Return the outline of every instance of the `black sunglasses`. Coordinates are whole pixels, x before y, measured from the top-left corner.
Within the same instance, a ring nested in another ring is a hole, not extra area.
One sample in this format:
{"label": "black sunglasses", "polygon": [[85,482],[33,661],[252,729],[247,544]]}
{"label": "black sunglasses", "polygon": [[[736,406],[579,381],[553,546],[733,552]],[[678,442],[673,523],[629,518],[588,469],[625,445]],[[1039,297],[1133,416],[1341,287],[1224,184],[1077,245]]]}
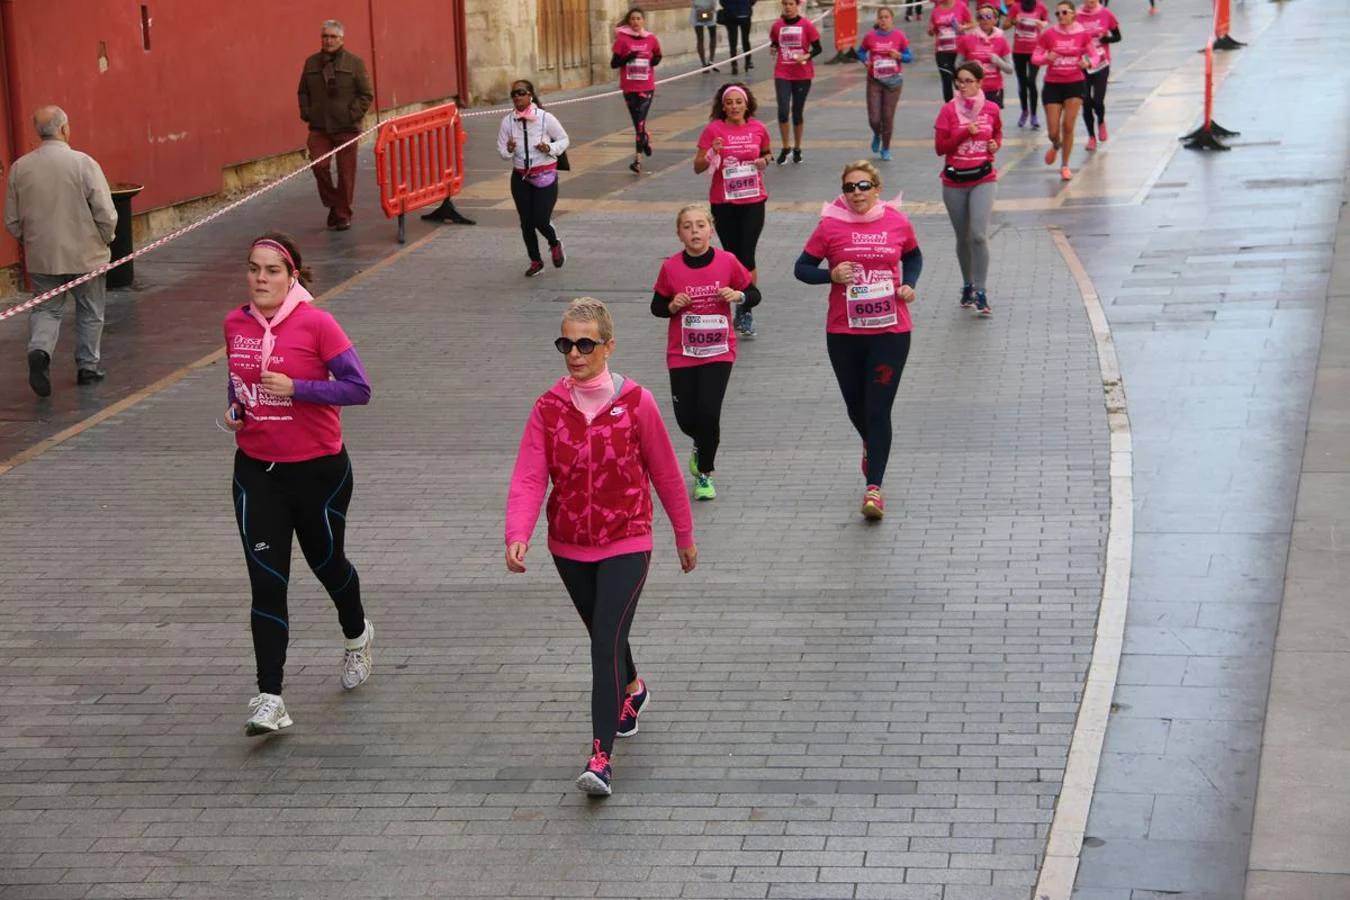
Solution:
{"label": "black sunglasses", "polygon": [[571,352],[574,347],[583,355],[590,355],[602,342],[587,338],[583,338],[575,341],[564,337],[560,337],[553,343],[558,352],[565,355]]}
{"label": "black sunglasses", "polygon": [[1066,16],[1075,14],[1073,10],[1060,9],[1056,11],[1056,16]]}
{"label": "black sunglasses", "polygon": [[532,93],[526,89],[515,89],[510,92],[510,96],[515,97],[528,96]]}
{"label": "black sunglasses", "polygon": [[856,182],[844,182],[842,185],[843,192],[847,194],[857,191],[868,191],[876,187],[875,183],[869,180],[864,180]]}

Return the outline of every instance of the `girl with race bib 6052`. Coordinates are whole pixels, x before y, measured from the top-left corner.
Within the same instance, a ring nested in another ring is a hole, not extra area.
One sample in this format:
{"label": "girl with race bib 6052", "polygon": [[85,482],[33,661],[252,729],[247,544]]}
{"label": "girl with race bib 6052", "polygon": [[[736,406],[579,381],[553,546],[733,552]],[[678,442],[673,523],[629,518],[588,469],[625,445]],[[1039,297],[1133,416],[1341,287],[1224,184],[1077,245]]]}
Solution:
{"label": "girl with race bib 6052", "polygon": [[682,432],[695,441],[688,468],[695,479],[694,500],[713,500],[717,494],[712,480],[720,438],[720,411],[736,355],[736,337],[731,325],[733,307],[750,309],[757,305],[761,296],[743,265],[729,252],[712,247],[713,221],[711,210],[700,203],[683,207],[677,215],[677,233],[685,249],[664,261],[655,284],[651,308],[654,316],[669,319],[667,357],[676,420]]}
{"label": "girl with race bib 6052", "polygon": [[826,330],[826,347],[850,420],[863,442],[862,469],[866,486],[861,511],[865,518],[878,521],[885,514],[881,490],[892,443],[891,411],[910,346],[911,319],[908,306],[915,298],[914,289],[922,269],[922,257],[910,220],[894,204],[881,202],[881,175],[871,163],[861,159],[844,167],[841,195],[823,207],[821,219],[795,265],[795,278],[809,284],[830,284]]}

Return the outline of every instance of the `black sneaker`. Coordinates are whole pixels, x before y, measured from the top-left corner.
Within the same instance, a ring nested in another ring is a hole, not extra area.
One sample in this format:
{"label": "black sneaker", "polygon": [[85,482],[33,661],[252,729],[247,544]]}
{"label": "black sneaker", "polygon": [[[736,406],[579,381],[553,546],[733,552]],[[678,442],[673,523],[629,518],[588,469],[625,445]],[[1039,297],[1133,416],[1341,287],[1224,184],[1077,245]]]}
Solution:
{"label": "black sneaker", "polygon": [[644,134],[642,141],[642,153],[647,157],[651,157],[653,152],[651,146],[650,135]]}
{"label": "black sneaker", "polygon": [[616,737],[629,737],[638,733],[638,718],[650,701],[650,693],[645,685],[645,681],[639,680],[639,691],[625,696],[616,733]]}
{"label": "black sneaker", "polygon": [[45,398],[51,395],[51,387],[49,371],[50,365],[50,356],[44,351],[35,349],[28,353],[27,358],[29,373],[29,383],[32,390],[40,397]]}
{"label": "black sneaker", "polygon": [[733,60],[731,64],[732,69],[731,74],[735,75],[739,74],[738,61]]}
{"label": "black sneaker", "polygon": [[609,758],[609,754],[600,749],[600,742],[597,738],[593,743],[593,753],[585,768],[575,781],[576,786],[584,792],[593,797],[605,797],[611,795],[612,768]]}
{"label": "black sneaker", "polygon": [[525,277],[535,277],[544,271],[544,264],[540,261],[536,260],[531,262],[525,273]]}
{"label": "black sneaker", "polygon": [[777,165],[781,166],[785,165],[791,152],[789,148],[784,147],[779,154],[776,161]]}
{"label": "black sneaker", "polygon": [[984,317],[988,317],[992,315],[992,310],[987,300],[985,291],[976,291],[974,297],[974,307],[977,313]]}
{"label": "black sneaker", "polygon": [[82,368],[77,371],[77,384],[82,386],[96,383],[105,379],[107,374],[105,370],[94,368]]}
{"label": "black sneaker", "polygon": [[752,339],[756,337],[757,333],[754,328],[753,321],[753,314],[748,311],[742,316],[741,329],[742,336],[748,339]]}
{"label": "black sneaker", "polygon": [[800,147],[795,147],[792,151],[792,154],[794,165],[802,162],[803,155]]}
{"label": "black sneaker", "polygon": [[962,290],[960,304],[961,308],[968,309],[975,306],[975,292],[972,284],[964,284]]}

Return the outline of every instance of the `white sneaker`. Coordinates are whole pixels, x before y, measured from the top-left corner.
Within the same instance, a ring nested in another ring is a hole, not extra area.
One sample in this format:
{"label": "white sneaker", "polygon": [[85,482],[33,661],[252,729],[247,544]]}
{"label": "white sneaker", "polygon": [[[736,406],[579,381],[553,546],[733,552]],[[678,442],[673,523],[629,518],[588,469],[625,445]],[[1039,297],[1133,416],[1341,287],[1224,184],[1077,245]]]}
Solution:
{"label": "white sneaker", "polygon": [[374,635],[373,624],[366,618],[365,623],[364,643],[355,648],[345,647],[342,680],[343,689],[352,690],[360,686],[369,678],[372,667],[372,648]]}
{"label": "white sneaker", "polygon": [[294,723],[287,713],[282,696],[268,693],[261,693],[249,702],[248,707],[251,715],[245,726],[245,735],[256,736],[273,733],[290,726]]}

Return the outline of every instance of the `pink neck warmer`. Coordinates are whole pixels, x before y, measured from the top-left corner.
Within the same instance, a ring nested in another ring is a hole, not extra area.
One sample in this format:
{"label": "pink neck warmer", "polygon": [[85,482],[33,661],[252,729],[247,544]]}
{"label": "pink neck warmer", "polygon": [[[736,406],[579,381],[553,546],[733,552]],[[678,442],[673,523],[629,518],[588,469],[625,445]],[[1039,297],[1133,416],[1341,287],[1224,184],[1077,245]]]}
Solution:
{"label": "pink neck warmer", "polygon": [[590,379],[578,380],[569,375],[567,384],[575,405],[583,414],[589,424],[613,399],[614,391],[614,381],[606,364],[599,374]]}
{"label": "pink neck warmer", "polygon": [[637,39],[644,39],[648,33],[646,30],[638,31],[625,24],[620,26],[616,29],[617,33],[624,34]]}
{"label": "pink neck warmer", "polygon": [[247,311],[264,329],[261,347],[261,370],[266,372],[275,344],[274,330],[303,302],[311,302],[313,298],[309,291],[296,280],[292,286],[282,304],[269,319],[251,302]]}
{"label": "pink neck warmer", "polygon": [[864,214],[855,214],[842,193],[833,200],[824,204],[821,211],[821,218],[829,218],[852,224],[862,224],[874,222],[882,218],[886,213],[888,209],[900,211],[903,191],[892,200],[879,202]]}

